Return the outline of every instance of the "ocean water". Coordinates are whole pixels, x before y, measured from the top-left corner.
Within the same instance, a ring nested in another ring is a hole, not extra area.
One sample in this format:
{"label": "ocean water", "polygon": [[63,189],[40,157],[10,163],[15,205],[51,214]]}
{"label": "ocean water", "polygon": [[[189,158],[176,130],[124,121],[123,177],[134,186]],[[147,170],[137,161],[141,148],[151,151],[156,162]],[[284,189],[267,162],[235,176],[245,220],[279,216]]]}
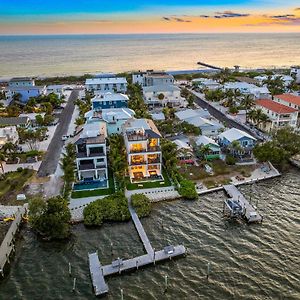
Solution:
{"label": "ocean water", "polygon": [[[197,201],[187,201],[181,200],[156,204],[150,217],[141,220],[153,248],[160,249],[169,244],[184,244],[188,250],[187,257],[177,259],[119,276],[108,278],[107,282],[110,290],[106,299],[112,300],[121,299],[121,289],[124,289],[124,299],[150,300],[155,299],[194,300],[300,300],[300,294],[300,217],[299,200],[300,170],[293,169],[279,178],[259,183],[252,187],[244,186],[240,189],[248,199],[252,192],[252,198],[264,217],[264,223],[247,225],[243,222],[229,221],[223,218],[222,211],[225,194],[220,192],[203,196]],[[143,254],[144,250],[132,222],[117,224],[106,224],[97,229],[87,229],[82,224],[72,227],[73,236],[69,242],[40,242],[27,227],[22,232],[23,238],[19,239],[15,258],[12,263],[11,271],[4,281],[0,282],[0,299],[30,300],[51,299],[55,300],[62,299],[96,299],[93,294],[88,265],[88,253],[97,250],[102,264],[107,264],[118,257],[129,258]],[[167,274],[169,285],[168,292],[164,294],[164,278]],[[210,280],[206,279],[207,262],[211,262]],[[73,277],[77,278],[76,292],[72,293]],[[68,262],[72,264],[72,277],[68,273]],[[113,243],[113,256],[111,252],[111,243]]]}
{"label": "ocean water", "polygon": [[90,73],[95,72],[116,72],[149,69],[178,70],[198,69],[197,61],[200,61],[223,67],[231,67],[239,65],[245,68],[271,67],[286,67],[300,63],[300,33],[247,34],[189,34],[131,35],[97,35],[41,36],[0,36],[0,77],[21,76],[46,76]]}

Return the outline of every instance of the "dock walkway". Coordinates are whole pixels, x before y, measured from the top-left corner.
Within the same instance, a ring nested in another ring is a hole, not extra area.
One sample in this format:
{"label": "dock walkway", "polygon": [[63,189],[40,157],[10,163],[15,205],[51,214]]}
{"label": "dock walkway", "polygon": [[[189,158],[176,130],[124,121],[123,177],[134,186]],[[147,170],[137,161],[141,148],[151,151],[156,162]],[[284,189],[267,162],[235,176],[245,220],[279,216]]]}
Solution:
{"label": "dock walkway", "polygon": [[18,208],[17,212],[15,214],[15,218],[11,224],[1,244],[0,249],[0,273],[3,277],[4,275],[4,268],[7,263],[9,263],[11,254],[15,249],[14,243],[15,235],[17,232],[22,221],[22,219],[26,213],[26,205],[23,206]]}
{"label": "dock walkway", "polygon": [[248,201],[238,189],[233,185],[225,185],[224,188],[226,192],[231,199],[235,201],[238,201],[242,207],[244,212],[244,216],[248,222],[261,222],[263,217],[259,214],[257,212],[253,205],[248,202]]}
{"label": "dock walkway", "polygon": [[171,260],[172,258],[184,255],[186,253],[186,249],[183,245],[175,246],[170,245],[159,251],[155,251],[152,246],[141,223],[137,214],[129,201],[128,205],[132,220],[147,253],[143,255],[133,258],[125,260],[119,258],[108,265],[101,266],[97,252],[89,254],[89,262],[91,277],[93,283],[94,291],[96,296],[101,295],[108,293],[108,287],[105,281],[105,276],[110,276],[116,274],[120,274],[127,271],[137,270],[141,267],[163,261],[167,260]]}

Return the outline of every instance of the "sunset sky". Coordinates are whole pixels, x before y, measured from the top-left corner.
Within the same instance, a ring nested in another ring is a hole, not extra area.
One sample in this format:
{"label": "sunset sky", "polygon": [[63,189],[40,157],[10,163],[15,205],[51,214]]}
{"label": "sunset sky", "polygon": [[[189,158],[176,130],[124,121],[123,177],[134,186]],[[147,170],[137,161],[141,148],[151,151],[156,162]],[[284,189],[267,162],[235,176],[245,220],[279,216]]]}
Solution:
{"label": "sunset sky", "polygon": [[161,1],[157,0],[147,1],[143,0],[135,1],[117,0],[113,1],[91,0],[61,0],[57,1],[49,0],[0,0],[0,34],[6,35],[11,34],[72,34],[153,33],[168,33],[227,32],[300,32],[300,0],[202,0],[198,1],[186,0],[179,1],[173,0]]}

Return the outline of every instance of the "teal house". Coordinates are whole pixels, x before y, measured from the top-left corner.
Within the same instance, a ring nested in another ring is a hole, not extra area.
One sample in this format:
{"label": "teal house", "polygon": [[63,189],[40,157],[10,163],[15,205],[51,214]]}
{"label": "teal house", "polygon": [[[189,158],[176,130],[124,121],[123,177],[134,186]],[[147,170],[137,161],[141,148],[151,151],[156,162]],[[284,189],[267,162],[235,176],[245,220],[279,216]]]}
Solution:
{"label": "teal house", "polygon": [[219,159],[221,154],[221,149],[220,145],[211,138],[203,135],[196,140],[196,144],[198,147],[207,146],[209,147],[209,152],[205,155],[204,156],[206,160],[210,160]]}

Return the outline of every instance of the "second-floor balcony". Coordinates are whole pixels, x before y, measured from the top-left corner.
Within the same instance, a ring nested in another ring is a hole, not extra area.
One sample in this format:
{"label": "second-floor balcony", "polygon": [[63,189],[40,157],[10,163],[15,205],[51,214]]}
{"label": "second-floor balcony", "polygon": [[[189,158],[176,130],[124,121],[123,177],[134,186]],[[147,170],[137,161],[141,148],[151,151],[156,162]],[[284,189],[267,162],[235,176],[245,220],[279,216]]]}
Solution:
{"label": "second-floor balcony", "polygon": [[99,169],[106,168],[106,164],[104,162],[102,163],[97,163],[96,165],[93,163],[80,164],[79,166],[79,170],[81,171],[86,170],[90,170]]}
{"label": "second-floor balcony", "polygon": [[161,163],[160,157],[156,157],[158,158],[154,158],[152,159],[148,158],[148,164],[152,164]]}
{"label": "second-floor balcony", "polygon": [[94,157],[100,157],[105,156],[105,153],[103,152],[91,152],[90,151],[89,156],[87,152],[77,152],[76,155],[77,158],[81,158]]}

